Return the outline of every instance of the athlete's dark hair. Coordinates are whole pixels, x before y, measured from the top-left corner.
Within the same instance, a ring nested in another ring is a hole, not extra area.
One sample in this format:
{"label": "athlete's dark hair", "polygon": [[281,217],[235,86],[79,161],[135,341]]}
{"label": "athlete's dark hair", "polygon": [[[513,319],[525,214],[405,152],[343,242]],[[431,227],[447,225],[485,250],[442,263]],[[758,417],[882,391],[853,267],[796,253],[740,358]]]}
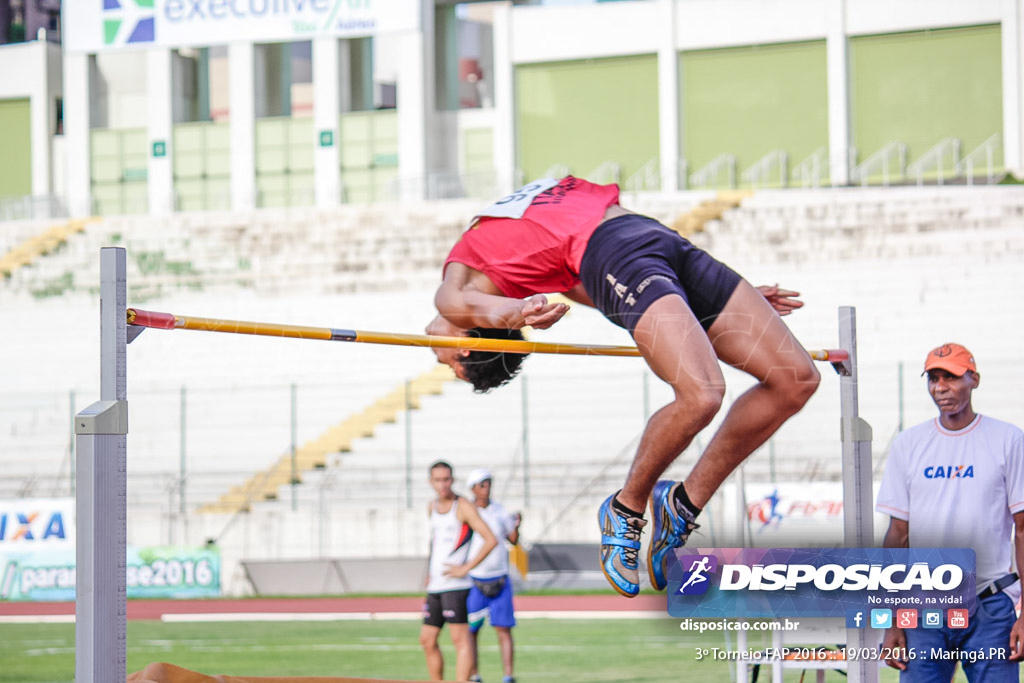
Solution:
{"label": "athlete's dark hair", "polygon": [[[523,362],[528,354],[484,351],[472,351],[460,361],[467,380],[473,385],[475,392],[484,393],[508,383],[520,370]],[[523,333],[519,330],[476,327],[468,330],[466,336],[491,339],[514,340],[524,340]]]}
{"label": "athlete's dark hair", "polygon": [[450,474],[453,474],[453,467],[446,461],[442,460],[438,460],[430,465],[429,470],[432,473],[434,469],[444,468],[448,470]]}

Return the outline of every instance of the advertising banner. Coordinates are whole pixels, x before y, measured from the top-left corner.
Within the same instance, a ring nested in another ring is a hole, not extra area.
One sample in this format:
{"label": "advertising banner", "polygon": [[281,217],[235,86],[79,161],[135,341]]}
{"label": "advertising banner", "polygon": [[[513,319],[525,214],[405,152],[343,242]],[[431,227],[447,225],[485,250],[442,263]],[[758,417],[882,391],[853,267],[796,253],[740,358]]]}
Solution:
{"label": "advertising banner", "polygon": [[18,550],[69,547],[73,550],[75,546],[75,502],[73,498],[24,498],[26,499],[0,500],[0,553],[12,550]]}
{"label": "advertising banner", "polygon": [[[127,598],[187,598],[216,597],[221,594],[220,577],[220,556],[217,548],[163,547],[128,547],[127,552],[126,579]],[[40,549],[0,550],[0,601],[73,601],[75,597],[75,546],[62,548]]]}
{"label": "advertising banner", "polygon": [[355,37],[418,30],[420,6],[419,0],[82,0],[64,4],[63,41],[65,51],[71,53],[93,53],[130,48],[207,46],[241,42],[267,43],[305,41],[324,36]]}
{"label": "advertising banner", "polygon": [[975,552],[970,549],[900,548],[730,548],[688,549],[678,549],[668,569],[668,611],[672,616],[706,618],[821,617],[852,617],[858,613],[862,622],[855,625],[866,627],[869,613],[874,618],[900,609],[973,610],[975,601]]}

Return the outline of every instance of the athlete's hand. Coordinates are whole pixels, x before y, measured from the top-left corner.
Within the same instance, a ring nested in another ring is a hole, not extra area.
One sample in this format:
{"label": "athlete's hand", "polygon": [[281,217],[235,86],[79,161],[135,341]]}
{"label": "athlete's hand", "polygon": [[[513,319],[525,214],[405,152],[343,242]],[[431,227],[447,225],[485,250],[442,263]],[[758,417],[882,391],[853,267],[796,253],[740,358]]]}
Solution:
{"label": "athlete's hand", "polygon": [[778,313],[781,316],[789,315],[793,310],[801,308],[804,302],[792,297],[798,297],[800,292],[782,289],[777,284],[770,286],[760,286],[756,288],[768,302]]}
{"label": "athlete's hand", "polygon": [[1010,634],[1009,653],[1008,659],[1012,661],[1018,661],[1024,658],[1024,615],[1016,620]]}
{"label": "athlete's hand", "polygon": [[[905,655],[906,647],[906,639],[903,629],[892,627],[887,630],[882,645],[882,651],[890,656],[884,660],[888,666],[902,671],[907,667]],[[904,657],[895,657],[898,653],[903,653]]]}
{"label": "athlete's hand", "polygon": [[569,309],[568,305],[561,303],[550,303],[545,295],[538,294],[530,297],[524,301],[521,312],[524,320],[524,324],[537,329],[547,329],[557,322]]}
{"label": "athlete's hand", "polygon": [[448,565],[443,574],[449,576],[456,578],[462,578],[468,575],[469,567],[463,563],[458,565]]}

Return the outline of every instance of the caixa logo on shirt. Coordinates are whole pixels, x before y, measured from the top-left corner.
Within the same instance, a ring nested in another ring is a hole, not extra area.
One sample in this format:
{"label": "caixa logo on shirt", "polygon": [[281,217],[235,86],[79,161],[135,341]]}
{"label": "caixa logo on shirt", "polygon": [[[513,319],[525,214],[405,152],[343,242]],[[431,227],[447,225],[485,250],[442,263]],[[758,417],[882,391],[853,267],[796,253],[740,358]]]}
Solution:
{"label": "caixa logo on shirt", "polygon": [[924,469],[924,477],[930,479],[944,479],[967,478],[974,478],[974,472],[973,465],[953,465],[949,466],[929,466]]}

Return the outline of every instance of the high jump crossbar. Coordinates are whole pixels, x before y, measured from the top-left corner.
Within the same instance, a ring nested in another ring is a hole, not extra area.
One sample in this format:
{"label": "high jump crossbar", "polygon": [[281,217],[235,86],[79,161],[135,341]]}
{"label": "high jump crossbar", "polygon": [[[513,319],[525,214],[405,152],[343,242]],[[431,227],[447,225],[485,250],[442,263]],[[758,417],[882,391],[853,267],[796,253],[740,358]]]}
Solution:
{"label": "high jump crossbar", "polygon": [[[185,316],[128,308],[126,312],[126,321],[129,326],[160,329],[179,329],[276,337],[379,344],[431,348],[453,348],[495,352],[637,357],[641,355],[636,347],[555,342],[543,342],[380,332],[231,320]],[[849,358],[848,352],[842,349],[808,350],[813,360],[830,362],[834,364],[846,362]]]}
{"label": "high jump crossbar", "polygon": [[[100,256],[100,399],[75,415],[76,451],[79,457],[76,472],[76,654],[75,677],[76,683],[123,683],[126,679],[126,631],[127,445],[128,421],[126,344],[144,329],[144,321],[165,329],[209,329],[213,331],[427,347],[450,347],[513,351],[509,341],[358,332],[351,330],[337,336],[328,328],[312,328],[191,318],[151,313],[127,308],[126,249],[119,247],[104,247]],[[840,375],[840,437],[842,448],[844,519],[844,543],[846,547],[873,547],[871,428],[859,415],[855,307],[839,307],[839,350],[811,351],[812,358],[830,362]],[[601,347],[527,342],[516,352],[598,354],[600,349],[619,349],[603,355],[637,356],[638,352],[632,347]],[[847,663],[848,680],[860,683],[878,683],[878,670],[875,662],[852,660]],[[847,643],[862,649],[872,646],[868,629],[847,629]]]}

